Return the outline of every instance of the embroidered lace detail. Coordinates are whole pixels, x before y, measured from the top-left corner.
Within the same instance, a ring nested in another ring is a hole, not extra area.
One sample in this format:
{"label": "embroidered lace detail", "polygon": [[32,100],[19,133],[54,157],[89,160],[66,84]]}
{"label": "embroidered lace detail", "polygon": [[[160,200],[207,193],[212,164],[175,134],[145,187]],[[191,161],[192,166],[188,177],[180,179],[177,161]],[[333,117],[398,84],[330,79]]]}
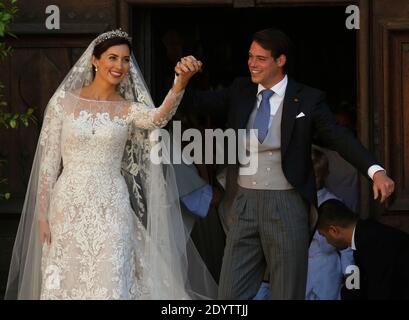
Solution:
{"label": "embroidered lace detail", "polygon": [[140,103],[133,103],[131,106],[131,110],[130,115],[131,119],[137,127],[147,129],[151,129],[160,128],[164,127],[177,111],[177,107],[182,99],[184,91],[176,94],[171,90],[170,90],[162,103],[161,107],[153,109],[147,107]]}
{"label": "embroidered lace detail", "polygon": [[[149,283],[153,280],[148,277],[145,254],[146,231],[138,217],[143,216],[143,206],[138,207],[137,216],[131,207],[127,185],[121,172],[123,157],[133,155],[127,144],[130,138],[135,139],[147,133],[134,128],[149,129],[163,127],[175,113],[183,93],[175,94],[171,90],[160,108],[149,108],[140,103],[106,101],[102,102],[82,99],[71,94],[58,97],[50,105],[45,117],[40,142],[44,149],[41,159],[41,163],[38,195],[39,219],[48,219],[51,233],[51,245],[43,245],[41,299],[149,299]],[[138,173],[137,162],[132,161],[132,168],[127,168],[129,172]],[[134,183],[134,194],[140,195],[139,184]],[[146,151],[143,161],[150,161]],[[142,150],[149,150],[148,146],[141,145]]]}

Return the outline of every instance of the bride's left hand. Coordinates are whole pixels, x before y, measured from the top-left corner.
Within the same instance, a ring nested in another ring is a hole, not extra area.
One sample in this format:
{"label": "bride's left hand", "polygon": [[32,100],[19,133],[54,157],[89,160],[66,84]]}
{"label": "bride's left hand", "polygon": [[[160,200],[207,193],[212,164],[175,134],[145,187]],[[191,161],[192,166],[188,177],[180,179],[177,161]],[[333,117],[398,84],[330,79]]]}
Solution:
{"label": "bride's left hand", "polygon": [[185,88],[189,81],[192,76],[201,70],[203,63],[192,56],[186,56],[188,57],[183,57],[177,64],[175,68],[175,71],[178,76],[177,77],[176,84],[180,84],[183,89]]}

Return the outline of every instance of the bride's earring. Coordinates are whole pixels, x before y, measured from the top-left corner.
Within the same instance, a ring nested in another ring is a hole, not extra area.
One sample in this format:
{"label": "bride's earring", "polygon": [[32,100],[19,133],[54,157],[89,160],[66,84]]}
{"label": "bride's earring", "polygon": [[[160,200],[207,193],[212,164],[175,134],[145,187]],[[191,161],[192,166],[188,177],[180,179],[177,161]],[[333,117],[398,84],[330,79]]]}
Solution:
{"label": "bride's earring", "polygon": [[95,69],[95,72],[99,71],[98,70],[98,66],[96,65],[94,65]]}

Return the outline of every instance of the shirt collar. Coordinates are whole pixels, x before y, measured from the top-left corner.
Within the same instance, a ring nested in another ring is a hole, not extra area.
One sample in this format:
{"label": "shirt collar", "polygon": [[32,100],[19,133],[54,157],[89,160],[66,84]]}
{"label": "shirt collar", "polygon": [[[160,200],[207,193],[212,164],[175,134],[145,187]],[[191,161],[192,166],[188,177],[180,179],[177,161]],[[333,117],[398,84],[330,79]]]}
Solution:
{"label": "shirt collar", "polygon": [[355,251],[356,251],[355,240],[355,233],[356,225],[353,230],[351,242],[351,249]]}
{"label": "shirt collar", "polygon": [[[270,89],[275,92],[274,93],[281,97],[283,97],[285,93],[286,87],[288,82],[288,78],[286,74],[283,79],[272,87]],[[266,88],[260,84],[258,86],[258,90],[257,95],[259,95],[261,91],[267,89],[267,88]]]}

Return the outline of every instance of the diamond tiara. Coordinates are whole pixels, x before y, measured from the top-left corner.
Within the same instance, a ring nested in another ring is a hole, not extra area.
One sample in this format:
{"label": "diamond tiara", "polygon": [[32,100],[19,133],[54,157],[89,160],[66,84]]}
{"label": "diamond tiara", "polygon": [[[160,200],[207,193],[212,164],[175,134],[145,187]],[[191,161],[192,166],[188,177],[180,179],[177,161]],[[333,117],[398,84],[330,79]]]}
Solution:
{"label": "diamond tiara", "polygon": [[132,39],[125,31],[120,30],[122,29],[116,29],[118,30],[114,30],[103,33],[98,36],[95,40],[95,46],[109,39],[116,38],[122,38],[127,39],[130,43]]}

